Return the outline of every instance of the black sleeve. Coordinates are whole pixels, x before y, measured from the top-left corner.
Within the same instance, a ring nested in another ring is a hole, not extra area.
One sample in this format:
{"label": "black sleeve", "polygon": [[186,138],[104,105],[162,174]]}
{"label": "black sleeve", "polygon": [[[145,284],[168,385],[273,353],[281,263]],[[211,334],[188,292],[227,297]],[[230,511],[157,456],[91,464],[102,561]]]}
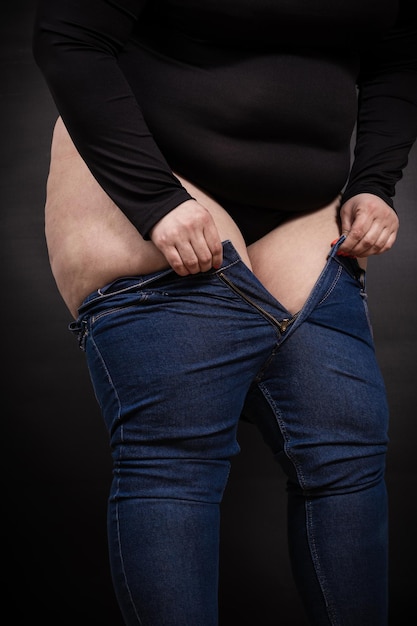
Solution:
{"label": "black sleeve", "polygon": [[342,202],[359,193],[371,193],[377,195],[394,208],[395,185],[401,179],[403,171],[407,164],[410,150],[417,137],[417,25],[415,11],[412,5],[415,0],[400,1],[400,7],[395,26],[379,41],[369,41],[362,54],[361,67],[358,84],[359,105],[355,151],[350,177],[342,198]]}
{"label": "black sleeve", "polygon": [[137,102],[117,62],[117,55],[128,39],[135,24],[146,4],[146,0],[39,0],[34,26],[33,43],[34,58],[44,76],[60,114],[79,152],[98,182],[144,237],[149,239],[149,231],[165,214],[191,197],[172,173],[146,125]]}

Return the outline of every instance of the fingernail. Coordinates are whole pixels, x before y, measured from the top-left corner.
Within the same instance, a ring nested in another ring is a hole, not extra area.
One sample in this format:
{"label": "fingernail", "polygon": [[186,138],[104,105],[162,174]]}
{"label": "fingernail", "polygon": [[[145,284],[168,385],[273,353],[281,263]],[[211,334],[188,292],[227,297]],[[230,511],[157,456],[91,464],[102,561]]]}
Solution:
{"label": "fingernail", "polygon": [[346,257],[351,258],[356,258],[356,256],[354,255],[349,254],[342,251],[339,251],[335,254],[338,256]]}

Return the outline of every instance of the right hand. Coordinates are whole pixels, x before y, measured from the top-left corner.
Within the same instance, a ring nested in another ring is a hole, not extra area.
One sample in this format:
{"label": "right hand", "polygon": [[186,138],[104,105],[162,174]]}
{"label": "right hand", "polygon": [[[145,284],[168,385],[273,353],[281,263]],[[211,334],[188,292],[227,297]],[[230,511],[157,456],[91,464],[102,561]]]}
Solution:
{"label": "right hand", "polygon": [[217,268],[221,266],[223,253],[222,242],[215,222],[210,212],[195,200],[187,200],[164,216],[153,228],[150,234],[151,240],[164,256],[169,264],[176,273],[182,276],[207,271],[212,268]]}

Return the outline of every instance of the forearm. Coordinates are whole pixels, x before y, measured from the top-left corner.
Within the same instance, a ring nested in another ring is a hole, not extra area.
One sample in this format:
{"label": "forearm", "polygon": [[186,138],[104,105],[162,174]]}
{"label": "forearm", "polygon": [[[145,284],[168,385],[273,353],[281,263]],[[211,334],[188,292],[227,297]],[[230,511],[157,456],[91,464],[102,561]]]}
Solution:
{"label": "forearm", "polygon": [[344,194],[343,202],[360,193],[370,193],[380,197],[392,207],[396,184],[402,176],[403,170],[407,166],[409,153],[417,137],[417,22],[412,0],[400,0],[400,8],[396,23],[380,40],[367,39],[361,58],[361,69],[358,81],[359,91],[359,101],[355,153],[355,157],[350,177]]}
{"label": "forearm", "polygon": [[135,97],[117,62],[117,54],[124,46],[145,4],[144,0],[108,3],[103,0],[90,0],[86,2],[70,1],[58,4],[55,0],[40,0],[36,17],[33,44],[34,56],[45,78],[60,114],[80,154],[99,183],[145,238],[157,221],[172,209],[190,198],[170,168],[157,146],[147,126]]}

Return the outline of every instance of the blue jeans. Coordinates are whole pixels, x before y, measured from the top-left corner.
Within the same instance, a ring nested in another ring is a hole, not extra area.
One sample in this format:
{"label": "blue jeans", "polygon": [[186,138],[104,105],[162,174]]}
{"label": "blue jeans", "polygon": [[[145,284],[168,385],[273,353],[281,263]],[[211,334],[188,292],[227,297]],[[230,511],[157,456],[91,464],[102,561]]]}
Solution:
{"label": "blue jeans", "polygon": [[122,278],[89,296],[80,309],[78,320],[70,325],[85,352],[93,385],[110,437],[114,466],[108,517],[109,549],[114,586],[126,624],[149,626],[215,626],[218,622],[217,603],[219,535],[219,506],[228,478],[231,457],[240,451],[235,435],[241,416],[256,423],[288,478],[288,532],[293,574],[312,626],[385,626],[387,609],[387,506],[384,479],[388,414],[384,386],[376,360],[367,309],[364,276],[355,259],[336,256],[338,244],[330,250],[327,263],[302,310],[293,316],[267,291],[241,260],[230,242],[225,242],[222,268],[182,278],[170,270],[144,276]]}

